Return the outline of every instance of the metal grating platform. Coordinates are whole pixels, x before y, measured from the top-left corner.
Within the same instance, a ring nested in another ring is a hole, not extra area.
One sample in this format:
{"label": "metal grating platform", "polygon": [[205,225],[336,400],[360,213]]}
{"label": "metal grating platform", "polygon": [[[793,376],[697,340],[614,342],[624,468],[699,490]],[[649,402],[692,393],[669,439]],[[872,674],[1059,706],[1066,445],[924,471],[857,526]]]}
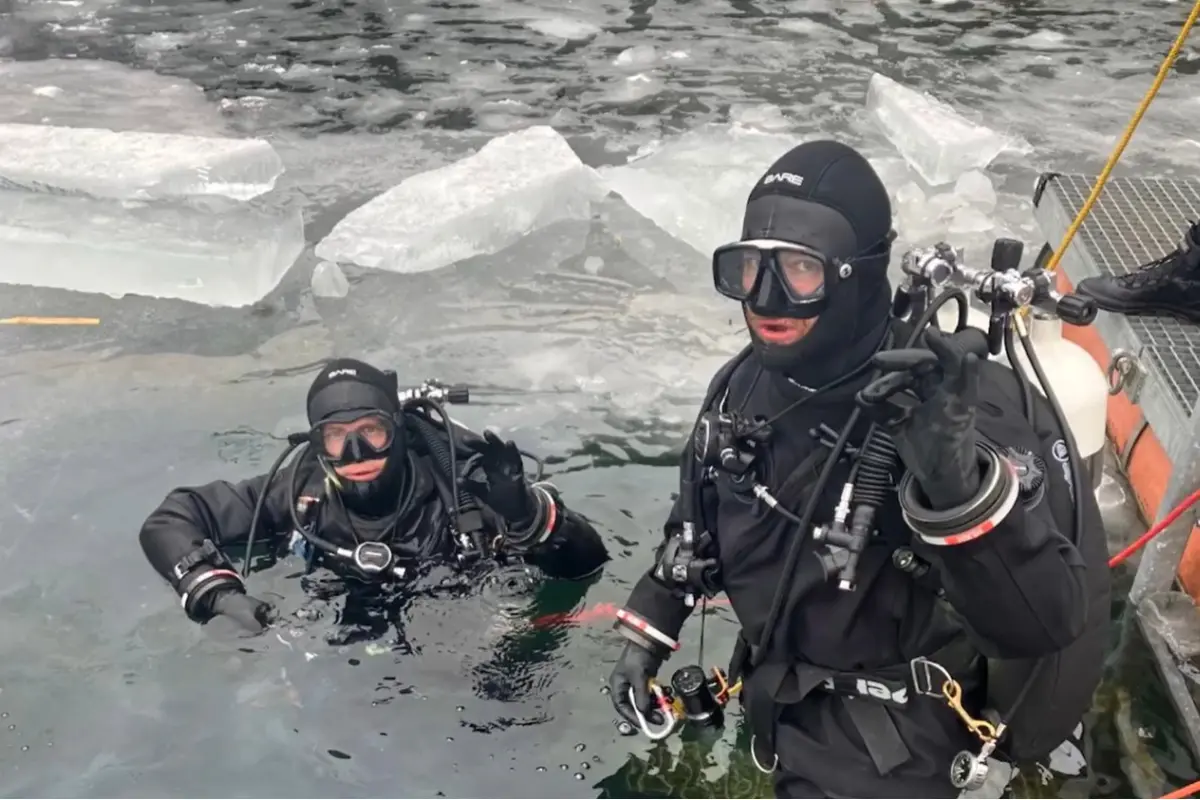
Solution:
{"label": "metal grating platform", "polygon": [[[1176,249],[1190,221],[1200,217],[1200,180],[1112,178],[1062,260],[1061,266],[1075,285],[1087,277],[1125,274]],[[1140,399],[1148,420],[1168,448],[1173,461],[1191,446],[1192,418],[1200,401],[1200,327],[1165,318],[1129,317],[1101,312],[1095,324],[1110,350],[1123,349],[1136,354],[1147,378]],[[1088,175],[1050,175],[1034,212],[1050,244],[1056,246],[1089,195],[1094,178]]]}
{"label": "metal grating platform", "polygon": [[[1200,484],[1200,328],[1167,319],[1136,317],[1100,312],[1094,324],[1110,352],[1122,349],[1135,354],[1146,378],[1136,402],[1171,460],[1172,471],[1154,519],[1160,520]],[[1190,221],[1200,217],[1200,180],[1112,178],[1061,261],[1061,267],[1075,285],[1087,277],[1125,274],[1175,249]],[[1191,513],[1182,515],[1143,552],[1128,599],[1138,610],[1137,620],[1152,651],[1195,753],[1200,757],[1200,712],[1181,673],[1178,657],[1142,614],[1157,593],[1168,591],[1177,582],[1179,562],[1198,519]],[[1094,179],[1082,175],[1044,175],[1044,190],[1034,194],[1035,216],[1048,241],[1056,247],[1083,205]]]}

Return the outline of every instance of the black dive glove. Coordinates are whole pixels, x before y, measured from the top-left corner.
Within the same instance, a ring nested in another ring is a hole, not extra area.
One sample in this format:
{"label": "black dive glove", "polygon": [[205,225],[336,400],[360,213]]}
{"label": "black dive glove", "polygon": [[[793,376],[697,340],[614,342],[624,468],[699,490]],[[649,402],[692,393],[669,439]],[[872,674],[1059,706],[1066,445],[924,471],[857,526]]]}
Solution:
{"label": "black dive glove", "polygon": [[[634,702],[648,722],[657,726],[665,722],[649,688],[650,679],[655,678],[664,660],[646,648],[628,641],[609,679],[609,690],[613,704],[618,714],[636,728],[640,729],[641,725],[634,710]],[[631,687],[633,691],[633,704],[630,700]]]}
{"label": "black dive glove", "polygon": [[519,530],[531,527],[537,515],[538,505],[525,478],[523,458],[514,441],[504,442],[492,431],[484,431],[484,442],[479,448],[480,457],[479,465],[486,477],[486,482],[464,479],[463,486],[506,520],[510,529]]}
{"label": "black dive glove", "polygon": [[[859,400],[870,407],[891,399],[891,407],[881,420],[892,437],[903,464],[913,476],[933,510],[948,510],[971,500],[980,489],[980,470],[975,427],[980,352],[986,353],[986,341],[978,330],[970,329],[950,335],[932,327],[924,335],[926,347],[885,351],[874,355],[873,363],[886,373],[860,392]],[[911,392],[915,399],[891,397],[902,392]]]}
{"label": "black dive glove", "polygon": [[232,587],[213,590],[211,600],[205,598],[208,602],[208,609],[212,614],[229,617],[249,633],[256,634],[264,632],[277,616],[274,606],[268,602],[247,594],[239,588]]}

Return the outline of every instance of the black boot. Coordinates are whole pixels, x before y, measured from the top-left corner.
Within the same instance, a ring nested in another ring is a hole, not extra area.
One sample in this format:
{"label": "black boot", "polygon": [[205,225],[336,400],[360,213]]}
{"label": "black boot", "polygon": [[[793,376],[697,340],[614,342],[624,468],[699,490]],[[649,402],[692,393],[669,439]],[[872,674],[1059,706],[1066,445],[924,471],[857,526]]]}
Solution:
{"label": "black boot", "polygon": [[1178,249],[1130,273],[1109,277],[1094,277],[1083,280],[1076,288],[1077,292],[1093,299],[1100,308],[1107,311],[1129,315],[1148,315],[1167,316],[1200,325],[1200,223],[1192,223]]}

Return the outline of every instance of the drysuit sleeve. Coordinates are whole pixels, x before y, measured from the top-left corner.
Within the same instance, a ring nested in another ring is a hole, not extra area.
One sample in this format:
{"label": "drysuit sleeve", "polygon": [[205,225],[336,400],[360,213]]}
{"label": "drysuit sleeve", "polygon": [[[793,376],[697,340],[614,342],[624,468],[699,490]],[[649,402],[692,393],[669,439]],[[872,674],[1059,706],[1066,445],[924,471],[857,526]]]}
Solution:
{"label": "drysuit sleeve", "polygon": [[566,506],[557,488],[545,481],[533,485],[532,490],[538,504],[538,512],[533,527],[535,536],[540,540],[525,551],[524,557],[527,562],[538,567],[549,577],[573,580],[582,580],[595,576],[609,559],[608,551],[596,529],[586,518]]}
{"label": "drysuit sleeve", "polygon": [[[683,599],[654,578],[652,566],[638,581],[624,607],[618,611],[616,627],[620,633],[635,642],[654,651],[661,652],[679,650],[679,635],[694,606],[688,606]],[[664,538],[655,550],[654,561],[656,566],[662,557],[667,544],[682,531],[682,503],[677,498],[663,527]],[[703,507],[702,520],[715,520],[716,493],[710,489],[704,489],[701,494]],[[717,533],[711,530],[712,538],[702,557],[718,559]],[[682,470],[691,456],[690,445],[684,449],[681,461]]]}
{"label": "drysuit sleeve", "polygon": [[[994,374],[980,386],[982,401],[976,422],[979,437],[994,446],[1002,472],[1010,476],[1015,485],[1010,509],[975,527],[974,537],[955,545],[930,546],[931,537],[914,538],[914,549],[938,568],[947,599],[994,658],[1033,658],[1062,650],[1082,633],[1089,611],[1085,560],[1073,542],[1074,489],[1070,482],[1065,443],[1050,406],[1034,388],[1036,431],[1022,412],[1019,398],[999,384],[1012,376]],[[1103,525],[1094,493],[1085,486],[1078,492],[1087,525]]]}
{"label": "drysuit sleeve", "polygon": [[[195,574],[203,570],[228,567],[228,561],[219,552],[230,545],[245,542],[249,535],[254,507],[267,484],[267,475],[260,475],[238,482],[216,481],[200,486],[174,488],[148,517],[142,526],[139,537],[143,552],[153,568],[181,595],[187,587],[187,574]],[[293,465],[278,471],[263,504],[256,541],[268,542],[290,528],[291,501],[288,495]]]}

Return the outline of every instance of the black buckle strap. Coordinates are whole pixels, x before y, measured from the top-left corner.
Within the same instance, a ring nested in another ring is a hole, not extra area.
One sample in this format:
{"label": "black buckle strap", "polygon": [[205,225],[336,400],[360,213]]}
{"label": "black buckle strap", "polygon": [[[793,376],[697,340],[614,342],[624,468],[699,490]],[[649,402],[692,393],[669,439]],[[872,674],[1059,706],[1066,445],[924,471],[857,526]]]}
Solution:
{"label": "black buckle strap", "polygon": [[845,707],[880,775],[885,776],[912,758],[887,709],[903,710],[917,696],[941,697],[939,678],[945,674],[963,674],[971,669],[977,654],[966,638],[960,635],[929,656],[865,672],[849,672],[825,669],[801,663],[766,662],[755,667],[744,678],[742,698],[753,733],[751,744],[752,755],[760,770],[769,773],[776,767],[766,768],[759,749],[765,746],[765,753],[775,754],[776,727],[784,707],[800,702],[814,690],[823,690],[842,696]]}
{"label": "black buckle strap", "polygon": [[217,567],[227,566],[228,562],[210,539],[205,539],[200,547],[192,551],[179,560],[172,569],[172,573],[177,582],[181,582],[189,572],[202,563]]}

